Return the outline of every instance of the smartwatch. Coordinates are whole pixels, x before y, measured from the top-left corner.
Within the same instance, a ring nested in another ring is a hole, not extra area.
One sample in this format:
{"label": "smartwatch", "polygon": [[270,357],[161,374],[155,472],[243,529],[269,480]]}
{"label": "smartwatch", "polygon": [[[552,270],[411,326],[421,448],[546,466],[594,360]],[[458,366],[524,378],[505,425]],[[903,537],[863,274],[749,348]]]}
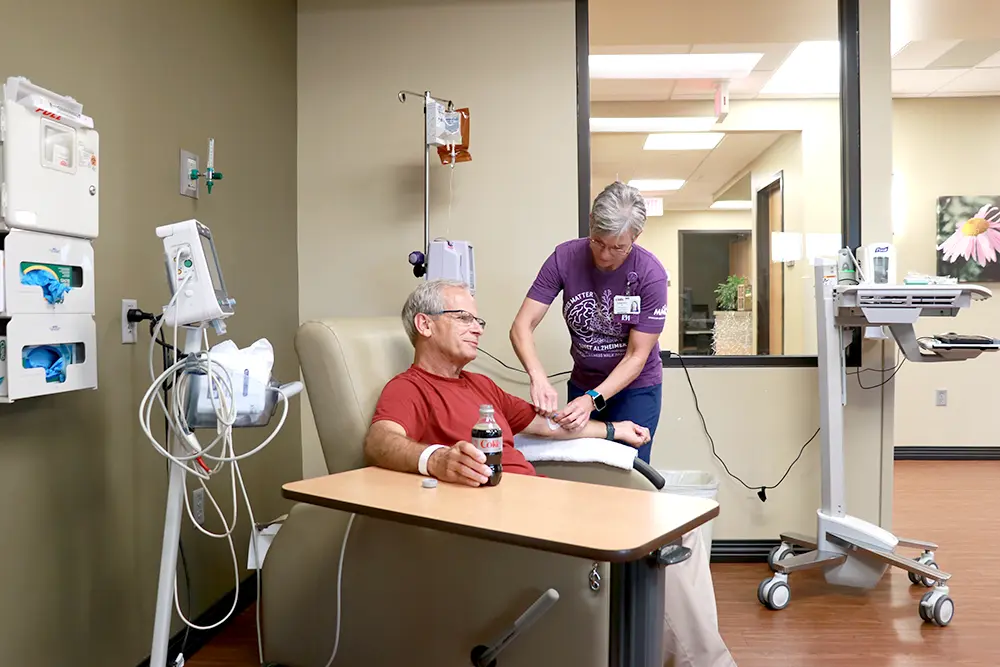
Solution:
{"label": "smartwatch", "polygon": [[604,398],[601,394],[594,390],[589,390],[584,393],[591,397],[594,403],[595,409],[596,411],[600,411],[604,409],[606,405],[606,402]]}

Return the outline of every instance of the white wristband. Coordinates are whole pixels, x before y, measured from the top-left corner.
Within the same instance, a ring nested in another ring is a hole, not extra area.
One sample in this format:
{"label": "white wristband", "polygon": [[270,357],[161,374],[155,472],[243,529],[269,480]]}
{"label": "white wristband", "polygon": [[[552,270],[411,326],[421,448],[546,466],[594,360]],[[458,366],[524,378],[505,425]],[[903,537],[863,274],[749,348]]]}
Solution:
{"label": "white wristband", "polygon": [[430,445],[424,449],[420,456],[418,463],[418,470],[420,474],[425,476],[429,475],[427,468],[428,461],[433,452],[438,449],[446,448],[446,446],[438,444]]}

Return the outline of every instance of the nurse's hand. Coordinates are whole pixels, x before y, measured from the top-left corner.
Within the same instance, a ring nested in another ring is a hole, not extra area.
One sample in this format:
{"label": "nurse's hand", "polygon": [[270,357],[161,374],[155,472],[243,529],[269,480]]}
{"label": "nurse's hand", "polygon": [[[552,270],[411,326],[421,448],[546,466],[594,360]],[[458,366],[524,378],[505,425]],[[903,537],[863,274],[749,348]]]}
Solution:
{"label": "nurse's hand", "polygon": [[569,402],[553,419],[566,430],[571,431],[575,431],[581,429],[588,423],[591,413],[594,408],[593,399],[587,395],[583,395]]}
{"label": "nurse's hand", "polygon": [[549,381],[547,377],[532,377],[530,384],[530,399],[538,414],[547,417],[551,417],[555,412],[558,406],[558,402],[559,398],[558,393]]}
{"label": "nurse's hand", "polygon": [[629,421],[613,422],[615,437],[615,441],[638,448],[650,441],[650,434],[648,429]]}

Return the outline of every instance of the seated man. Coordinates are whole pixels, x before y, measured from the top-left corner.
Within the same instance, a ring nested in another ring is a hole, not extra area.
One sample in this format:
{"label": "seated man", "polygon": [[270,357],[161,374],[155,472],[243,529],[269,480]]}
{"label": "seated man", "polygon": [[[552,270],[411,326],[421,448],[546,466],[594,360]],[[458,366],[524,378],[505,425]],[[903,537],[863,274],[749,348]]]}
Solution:
{"label": "seated man", "polygon": [[[475,300],[462,283],[438,280],[421,283],[408,298],[402,310],[403,325],[416,350],[413,364],[386,384],[379,398],[364,446],[366,456],[373,465],[406,472],[418,472],[448,482],[477,486],[486,483],[491,471],[485,466],[485,455],[469,442],[482,404],[492,404],[495,418],[503,431],[502,465],[504,473],[535,474],[534,468],[514,446],[514,435],[522,433],[551,438],[609,437],[637,448],[649,440],[648,430],[631,422],[604,423],[591,420],[580,431],[553,430],[529,403],[502,390],[486,376],[462,370],[477,357],[478,341],[486,324],[478,317]],[[727,667],[735,664],[717,630],[714,593],[699,530],[684,535],[683,543],[695,553],[685,562],[665,568],[668,591],[666,598],[664,638],[666,663],[679,667]]]}

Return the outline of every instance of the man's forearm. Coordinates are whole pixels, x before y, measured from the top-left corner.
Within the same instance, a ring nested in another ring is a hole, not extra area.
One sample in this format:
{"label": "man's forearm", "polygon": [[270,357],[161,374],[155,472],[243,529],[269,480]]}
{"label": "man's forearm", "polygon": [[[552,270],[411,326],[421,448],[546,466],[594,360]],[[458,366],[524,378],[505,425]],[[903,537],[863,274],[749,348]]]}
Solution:
{"label": "man's forearm", "polygon": [[607,427],[605,422],[593,420],[589,420],[580,430],[570,431],[558,426],[554,430],[549,428],[546,419],[537,414],[524,432],[538,437],[556,439],[595,438],[605,439],[607,435]]}
{"label": "man's forearm", "polygon": [[420,455],[427,446],[411,439],[404,435],[387,431],[378,432],[373,430],[366,439],[364,449],[366,456],[370,463],[379,467],[405,472],[417,472]]}

